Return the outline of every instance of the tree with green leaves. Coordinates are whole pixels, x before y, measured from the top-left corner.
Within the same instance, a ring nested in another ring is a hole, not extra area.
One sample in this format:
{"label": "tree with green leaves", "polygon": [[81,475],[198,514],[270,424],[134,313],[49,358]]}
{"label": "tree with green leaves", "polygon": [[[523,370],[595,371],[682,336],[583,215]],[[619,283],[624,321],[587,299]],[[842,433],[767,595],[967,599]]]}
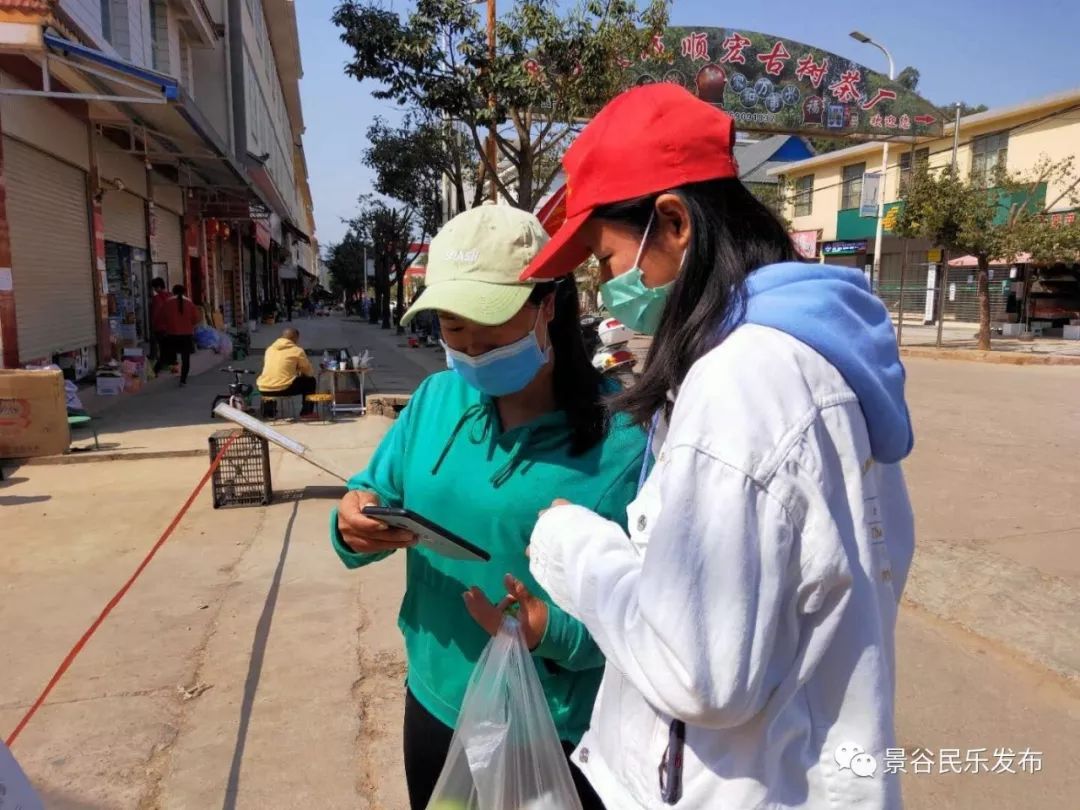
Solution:
{"label": "tree with green leaves", "polygon": [[[375,191],[395,201],[393,206],[367,198],[361,199],[370,215],[379,219],[367,228],[373,239],[390,239],[396,248],[384,249],[384,242],[375,242],[377,254],[391,256],[390,263],[396,274],[398,317],[404,312],[404,271],[416,257],[417,251],[409,251],[410,244],[424,242],[436,232],[443,222],[441,184],[445,174],[456,184],[458,201],[462,201],[464,193],[464,173],[459,149],[447,138],[445,130],[440,124],[408,115],[400,126],[392,126],[378,117],[367,131],[369,144],[362,159],[376,174]],[[400,234],[406,231],[414,238],[403,239]]]}
{"label": "tree with green leaves", "polygon": [[907,66],[900,71],[896,78],[897,83],[906,89],[913,92],[917,91],[918,85],[921,78],[920,70],[912,66]]}
{"label": "tree with green leaves", "polygon": [[[948,250],[952,257],[971,255],[977,259],[977,292],[979,303],[978,348],[988,350],[991,346],[990,323],[989,266],[995,260],[1011,261],[1019,253],[1030,253],[1036,262],[1075,261],[1080,254],[1080,227],[1055,229],[1046,213],[1060,208],[1080,206],[1080,177],[1074,167],[1074,158],[1060,160],[1043,159],[1029,172],[1009,172],[1000,166],[990,177],[978,176],[962,177],[954,167],[934,168],[924,164],[918,165],[902,196],[903,209],[897,219],[896,234],[909,238],[924,238]],[[1052,197],[1046,194],[1049,188],[1057,190]]]}
{"label": "tree with green leaves", "polygon": [[397,300],[399,317],[403,312],[404,271],[415,261],[419,251],[413,249],[413,244],[423,242],[427,235],[423,223],[418,220],[414,211],[401,207],[396,207],[369,194],[360,197],[360,212],[349,222],[350,230],[355,232],[361,240],[372,246],[372,257],[375,267],[375,285],[376,311],[384,329],[391,328],[391,311],[390,296],[392,283],[398,286]]}
{"label": "tree with green leaves", "polygon": [[471,164],[472,151],[466,147],[458,131],[420,111],[407,114],[399,125],[393,125],[378,116],[367,130],[368,146],[363,153],[363,162],[375,172],[375,191],[409,207],[430,234],[442,224],[442,184],[444,176],[452,186],[453,210],[459,211],[479,205],[482,200],[482,189],[475,181],[475,168]]}
{"label": "tree with green leaves", "polygon": [[336,295],[345,294],[349,300],[365,288],[366,284],[364,257],[366,249],[362,239],[355,230],[350,228],[340,242],[329,245],[326,251],[326,260],[330,275],[331,291]]}
{"label": "tree with green leaves", "polygon": [[[493,179],[500,195],[512,205],[530,211],[549,192],[559,172],[561,156],[578,127],[625,86],[624,60],[644,53],[667,22],[667,0],[646,0],[648,5],[639,10],[636,0],[588,0],[570,12],[561,12],[557,0],[518,0],[497,22],[495,59],[489,57],[486,28],[478,8],[467,0],[418,0],[411,10],[401,15],[375,0],[343,0],[332,16],[352,54],[345,72],[360,80],[371,80],[379,86],[374,97],[392,100],[404,107],[417,108],[464,134],[479,165],[477,184]],[[498,152],[493,165],[486,153],[485,137],[493,131]]]}

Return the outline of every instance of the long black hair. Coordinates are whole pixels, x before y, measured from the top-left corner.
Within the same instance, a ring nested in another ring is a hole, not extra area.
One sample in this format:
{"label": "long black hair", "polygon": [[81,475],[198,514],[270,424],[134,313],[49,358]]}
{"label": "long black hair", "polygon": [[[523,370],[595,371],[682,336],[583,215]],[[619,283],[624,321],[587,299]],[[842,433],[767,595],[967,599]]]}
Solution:
{"label": "long black hair", "polygon": [[[667,391],[677,391],[692,365],[721,341],[726,329],[740,322],[745,309],[744,281],[752,271],[769,264],[799,259],[785,229],[776,216],[737,179],[718,179],[687,185],[670,191],[680,197],[689,211],[691,237],[684,266],[675,281],[648,354],[641,377],[635,385],[610,399],[611,408],[627,412],[636,422],[646,425],[661,407],[670,415]],[[659,194],[597,208],[594,217],[630,225],[643,235]]]}
{"label": "long black hair", "polygon": [[186,292],[186,288],[182,285],[178,284],[172,288],[172,293],[176,298],[178,305],[178,310],[183,313],[185,304],[184,300],[184,296]]}
{"label": "long black hair", "polygon": [[555,403],[567,416],[572,432],[570,456],[578,456],[587,452],[605,437],[608,426],[608,418],[602,374],[594,368],[586,351],[580,327],[580,306],[576,282],[572,274],[553,282],[542,282],[535,286],[527,302],[539,307],[548,295],[555,294],[554,315],[547,328],[555,360],[553,378]]}

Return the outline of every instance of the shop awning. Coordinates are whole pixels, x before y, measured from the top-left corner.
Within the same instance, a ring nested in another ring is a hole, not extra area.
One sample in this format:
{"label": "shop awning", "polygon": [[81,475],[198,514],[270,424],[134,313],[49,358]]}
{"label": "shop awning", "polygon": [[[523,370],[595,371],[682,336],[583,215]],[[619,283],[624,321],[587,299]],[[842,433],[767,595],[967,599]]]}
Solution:
{"label": "shop awning", "polygon": [[262,198],[267,201],[272,211],[276,212],[283,221],[287,221],[289,216],[289,210],[285,202],[279,193],[266,165],[250,154],[247,158],[247,173]]}
{"label": "shop awning", "polygon": [[68,39],[47,30],[42,39],[43,49],[38,52],[21,51],[23,55],[37,63],[41,69],[41,84],[35,88],[1,88],[0,94],[45,96],[57,100],[78,100],[87,102],[91,120],[105,128],[128,132],[132,156],[175,167],[182,185],[246,200],[260,208],[268,207],[268,200],[252,183],[243,167],[230,152],[224,139],[204,117],[175,77],[147,69]]}
{"label": "shop awning", "polygon": [[311,237],[288,220],[283,220],[282,225],[286,232],[290,233],[297,239],[311,245]]}
{"label": "shop awning", "polygon": [[[1020,253],[1011,259],[998,258],[990,261],[989,265],[993,267],[1009,266],[1015,264],[1026,264],[1030,263],[1032,258],[1030,253]],[[966,255],[948,261],[949,268],[968,269],[974,269],[978,267],[978,258],[972,255]]]}

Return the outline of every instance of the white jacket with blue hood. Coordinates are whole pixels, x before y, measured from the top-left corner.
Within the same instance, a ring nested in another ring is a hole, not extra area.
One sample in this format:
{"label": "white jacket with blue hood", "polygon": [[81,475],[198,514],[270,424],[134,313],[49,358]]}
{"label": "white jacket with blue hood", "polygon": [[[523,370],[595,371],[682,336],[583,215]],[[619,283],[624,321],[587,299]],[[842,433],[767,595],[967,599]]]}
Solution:
{"label": "white jacket with blue hood", "polygon": [[[655,465],[628,511],[630,534],[582,507],[562,505],[543,514],[532,536],[531,571],[555,602],[586,625],[608,662],[588,733],[573,757],[610,808],[898,808],[899,777],[886,771],[886,750],[895,746],[893,716],[895,684],[894,633],[898,605],[913,553],[913,518],[899,462],[910,453],[914,438],[904,396],[904,376],[889,315],[858,271],[821,265],[786,263],[762,267],[747,279],[745,318],[711,351],[694,364],[678,392],[671,418],[654,439]],[[685,743],[679,798],[662,798],[660,771],[673,736],[672,719],[685,721]]]}

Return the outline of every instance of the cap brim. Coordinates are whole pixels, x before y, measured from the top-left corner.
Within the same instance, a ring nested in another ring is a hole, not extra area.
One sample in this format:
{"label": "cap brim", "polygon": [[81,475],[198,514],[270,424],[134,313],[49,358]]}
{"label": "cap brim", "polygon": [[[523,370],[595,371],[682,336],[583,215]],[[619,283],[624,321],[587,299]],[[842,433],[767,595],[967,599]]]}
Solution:
{"label": "cap brim", "polygon": [[428,286],[402,318],[401,323],[407,326],[419,312],[437,310],[447,312],[459,317],[487,326],[499,325],[508,321],[524,306],[534,287],[532,283],[512,284],[498,284],[466,279],[455,279]]}
{"label": "cap brim", "polygon": [[559,278],[570,273],[589,258],[590,252],[580,241],[579,232],[592,214],[592,209],[587,209],[567,219],[559,229],[524,270],[520,277],[522,281],[528,280],[535,281]]}

